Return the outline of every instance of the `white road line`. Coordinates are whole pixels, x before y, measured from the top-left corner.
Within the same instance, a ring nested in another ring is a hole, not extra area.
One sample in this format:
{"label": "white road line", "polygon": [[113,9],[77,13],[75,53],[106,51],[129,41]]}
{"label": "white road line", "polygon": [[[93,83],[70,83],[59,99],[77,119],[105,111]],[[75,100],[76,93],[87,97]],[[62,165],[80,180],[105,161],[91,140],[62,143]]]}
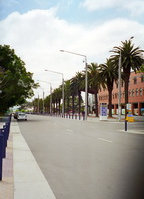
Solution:
{"label": "white road line", "polygon": [[70,129],[66,129],[67,131],[72,132],[74,131]]}
{"label": "white road line", "polygon": [[113,142],[110,140],[108,140],[103,138],[99,138],[97,139],[103,141],[111,143]]}

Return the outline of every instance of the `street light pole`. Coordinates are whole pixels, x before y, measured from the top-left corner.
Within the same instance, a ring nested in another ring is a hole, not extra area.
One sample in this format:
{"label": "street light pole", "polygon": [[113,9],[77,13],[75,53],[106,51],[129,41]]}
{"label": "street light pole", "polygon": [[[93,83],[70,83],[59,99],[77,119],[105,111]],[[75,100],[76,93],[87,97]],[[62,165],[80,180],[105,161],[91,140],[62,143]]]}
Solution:
{"label": "street light pole", "polygon": [[87,114],[88,116],[87,112],[88,104],[87,100],[88,92],[88,83],[87,68],[87,56],[82,54],[77,53],[65,50],[60,50],[60,52],[64,52],[72,54],[79,56],[80,56],[84,57],[85,61],[84,60],[85,64],[85,120],[87,120]]}
{"label": "street light pole", "polygon": [[43,115],[45,111],[44,104],[44,90],[43,92]]}
{"label": "street light pole", "polygon": [[120,122],[121,118],[121,49],[120,51],[119,62],[118,75],[118,119]]}
{"label": "street light pole", "polygon": [[38,114],[39,112],[39,93],[38,95]]}
{"label": "street light pole", "polygon": [[46,83],[50,85],[50,116],[52,113],[52,86],[50,82],[39,80],[37,80],[37,81]]}
{"label": "street light pole", "polygon": [[[122,53],[120,48],[119,64],[118,71],[118,119],[120,122],[121,118],[121,72],[122,58]],[[130,37],[130,41],[131,40],[135,37],[131,36],[133,37]]]}
{"label": "street light pole", "polygon": [[64,78],[63,73],[58,72],[46,69],[44,70],[46,71],[54,73],[59,74],[62,76],[62,117],[64,117]]}

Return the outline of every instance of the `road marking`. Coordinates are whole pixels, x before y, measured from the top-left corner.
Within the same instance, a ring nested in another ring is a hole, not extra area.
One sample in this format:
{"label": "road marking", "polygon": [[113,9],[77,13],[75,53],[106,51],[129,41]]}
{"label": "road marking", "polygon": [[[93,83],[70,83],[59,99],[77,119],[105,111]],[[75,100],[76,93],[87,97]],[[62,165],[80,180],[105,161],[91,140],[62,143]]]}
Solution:
{"label": "road marking", "polygon": [[111,143],[113,142],[110,140],[108,140],[103,138],[99,138],[97,139],[103,141]]}
{"label": "road marking", "polygon": [[67,129],[65,130],[71,133],[74,131],[70,129]]}

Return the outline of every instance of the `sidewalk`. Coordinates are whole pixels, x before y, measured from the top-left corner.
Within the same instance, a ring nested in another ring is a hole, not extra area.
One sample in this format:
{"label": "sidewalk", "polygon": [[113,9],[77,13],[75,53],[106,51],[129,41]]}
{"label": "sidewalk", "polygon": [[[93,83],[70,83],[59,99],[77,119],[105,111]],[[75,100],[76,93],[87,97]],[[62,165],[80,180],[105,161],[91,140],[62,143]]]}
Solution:
{"label": "sidewalk", "polygon": [[13,137],[11,132],[10,134],[7,147],[6,153],[6,157],[7,158],[3,159],[3,179],[4,180],[0,181],[0,199],[14,199],[14,186],[13,169]]}
{"label": "sidewalk", "polygon": [[10,134],[8,142],[7,153],[7,155],[3,162],[3,179],[0,183],[0,199],[56,199],[49,185],[41,171],[36,161],[22,135],[19,128],[18,124],[15,120],[14,122],[11,122]]}
{"label": "sidewalk", "polygon": [[[115,122],[119,122],[118,117],[117,115],[113,115],[113,117],[111,118],[106,119],[108,120],[104,120],[102,121]],[[144,116],[133,116],[134,118],[134,122],[144,122]],[[92,116],[88,116],[88,121],[92,121],[99,122],[100,121],[99,117],[95,117],[94,115]],[[121,115],[121,120],[123,123],[125,116],[124,115]]]}

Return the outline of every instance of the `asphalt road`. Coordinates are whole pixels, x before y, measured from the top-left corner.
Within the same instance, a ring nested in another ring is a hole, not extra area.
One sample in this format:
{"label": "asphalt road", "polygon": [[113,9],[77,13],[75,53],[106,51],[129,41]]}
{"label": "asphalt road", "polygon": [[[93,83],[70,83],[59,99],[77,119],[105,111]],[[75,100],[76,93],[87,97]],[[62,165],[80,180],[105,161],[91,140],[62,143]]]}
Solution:
{"label": "asphalt road", "polygon": [[32,116],[28,115],[28,121],[20,121],[19,123],[20,129],[39,165],[42,171],[50,185],[57,199],[144,199],[144,134],[135,134],[138,132],[142,133],[143,131],[144,123],[131,124],[129,127],[132,133],[126,133],[123,131],[124,125],[123,123],[113,122],[99,122],[79,121],[60,118],[53,118],[46,116]]}

